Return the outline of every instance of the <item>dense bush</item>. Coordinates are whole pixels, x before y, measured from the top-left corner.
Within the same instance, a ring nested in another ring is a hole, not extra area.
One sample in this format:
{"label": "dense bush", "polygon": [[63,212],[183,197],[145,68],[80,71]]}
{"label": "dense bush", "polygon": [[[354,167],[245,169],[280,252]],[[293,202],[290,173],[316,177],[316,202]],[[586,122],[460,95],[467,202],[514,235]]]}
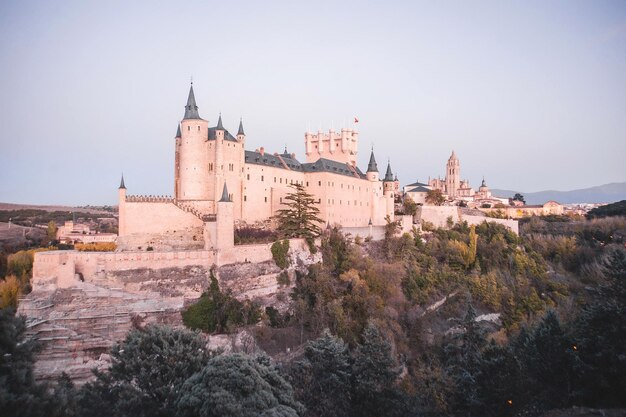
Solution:
{"label": "dense bush", "polygon": [[258,306],[248,300],[242,302],[238,300],[228,292],[224,293],[220,291],[218,282],[214,275],[213,271],[210,272],[210,287],[206,292],[202,294],[199,300],[182,312],[183,321],[186,326],[192,329],[198,329],[207,332],[227,332],[232,331],[238,326],[258,323],[260,319],[260,310]]}
{"label": "dense bush", "polygon": [[114,242],[96,242],[92,243],[76,243],[74,246],[75,249],[79,251],[94,252],[110,252],[116,250],[117,246]]}
{"label": "dense bush", "polygon": [[234,235],[234,240],[236,245],[243,244],[268,243],[276,240],[278,236],[276,231],[265,229],[247,226],[243,227],[235,228]]}
{"label": "dense bush", "polygon": [[272,256],[276,264],[279,268],[284,269],[289,266],[289,260],[288,256],[289,248],[289,240],[285,239],[286,240],[278,241],[274,242],[271,247]]}

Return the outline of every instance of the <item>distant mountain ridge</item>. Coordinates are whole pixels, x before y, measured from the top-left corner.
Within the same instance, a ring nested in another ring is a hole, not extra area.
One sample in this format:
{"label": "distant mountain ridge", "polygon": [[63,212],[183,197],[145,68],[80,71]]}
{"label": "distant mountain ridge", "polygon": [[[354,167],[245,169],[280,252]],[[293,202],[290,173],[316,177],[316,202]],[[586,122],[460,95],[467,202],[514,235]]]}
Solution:
{"label": "distant mountain ridge", "polygon": [[515,193],[519,193],[523,195],[527,204],[542,204],[550,200],[554,200],[562,204],[583,203],[609,203],[626,200],[626,182],[611,183],[593,187],[568,191],[561,191],[551,190],[535,192],[528,192],[498,189],[491,189],[492,194],[499,197],[512,197]]}

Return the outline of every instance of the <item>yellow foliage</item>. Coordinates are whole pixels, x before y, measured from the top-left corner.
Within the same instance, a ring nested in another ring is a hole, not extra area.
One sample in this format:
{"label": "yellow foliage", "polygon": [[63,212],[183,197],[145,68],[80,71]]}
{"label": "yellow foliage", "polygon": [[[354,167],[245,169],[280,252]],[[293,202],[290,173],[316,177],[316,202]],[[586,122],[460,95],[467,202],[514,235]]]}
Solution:
{"label": "yellow foliage", "polygon": [[86,243],[84,244],[80,243],[74,244],[74,248],[79,251],[96,252],[106,252],[115,251],[117,247],[115,243],[111,242],[96,242],[94,243]]}
{"label": "yellow foliage", "polygon": [[470,290],[472,296],[495,311],[499,311],[501,307],[501,299],[502,299],[500,286],[498,283],[496,274],[492,272],[488,273],[488,274],[480,276],[472,276],[469,278]]}
{"label": "yellow foliage", "polygon": [[21,293],[19,280],[17,279],[15,275],[10,275],[6,277],[6,279],[0,282],[0,308],[13,307],[13,308],[17,307],[18,298]]}

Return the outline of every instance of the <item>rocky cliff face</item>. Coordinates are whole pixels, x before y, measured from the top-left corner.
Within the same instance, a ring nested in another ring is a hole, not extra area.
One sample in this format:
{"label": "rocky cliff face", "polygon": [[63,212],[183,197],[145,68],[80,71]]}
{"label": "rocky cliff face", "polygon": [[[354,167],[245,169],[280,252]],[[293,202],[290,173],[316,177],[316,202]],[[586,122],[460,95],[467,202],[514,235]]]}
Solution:
{"label": "rocky cliff face", "polygon": [[[21,300],[18,313],[27,316],[28,336],[39,341],[42,349],[38,355],[35,369],[37,380],[54,380],[65,371],[78,385],[92,379],[92,368],[105,369],[110,365],[109,349],[117,342],[123,339],[132,327],[155,323],[182,326],[181,311],[187,304],[194,302],[209,285],[209,269],[198,265],[190,265],[185,267],[156,269],[140,268],[109,272],[104,276],[89,282],[81,282],[78,278],[73,288],[51,289],[50,285],[43,285],[33,282],[34,291]],[[272,260],[258,263],[239,263],[221,266],[215,270],[222,289],[231,291],[233,295],[241,299],[250,299],[259,303],[263,306],[272,305],[280,309],[286,309],[291,285],[279,285],[277,278],[281,271]],[[207,336],[207,345],[213,349],[234,350],[253,350],[258,349],[249,334]],[[321,254],[313,255],[304,250],[291,250],[290,255],[291,266],[286,272],[293,284],[296,270],[306,270],[308,265],[321,261]]]}

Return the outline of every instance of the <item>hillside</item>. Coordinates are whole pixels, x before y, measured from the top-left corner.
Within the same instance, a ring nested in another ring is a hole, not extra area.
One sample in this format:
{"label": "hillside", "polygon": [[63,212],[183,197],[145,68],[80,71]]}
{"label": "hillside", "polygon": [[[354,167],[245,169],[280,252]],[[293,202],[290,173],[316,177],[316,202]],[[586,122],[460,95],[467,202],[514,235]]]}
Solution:
{"label": "hillside", "polygon": [[534,192],[528,192],[500,189],[491,189],[493,194],[500,197],[512,197],[516,193],[521,193],[525,198],[527,204],[541,204],[551,200],[555,200],[562,204],[585,203],[610,203],[626,199],[626,181],[619,183],[611,183],[588,188],[565,191],[550,190]]}

